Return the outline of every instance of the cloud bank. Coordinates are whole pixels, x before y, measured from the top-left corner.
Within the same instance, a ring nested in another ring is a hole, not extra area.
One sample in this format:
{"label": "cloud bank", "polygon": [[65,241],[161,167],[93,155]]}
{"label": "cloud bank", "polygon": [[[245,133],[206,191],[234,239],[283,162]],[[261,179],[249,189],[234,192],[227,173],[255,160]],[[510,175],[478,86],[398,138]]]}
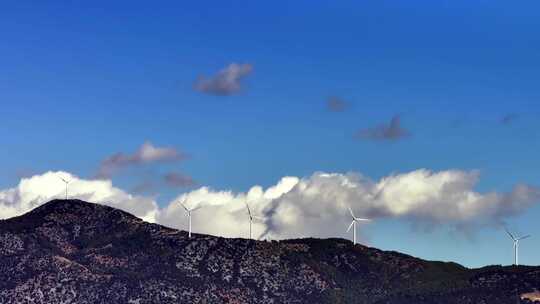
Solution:
{"label": "cloud bank", "polygon": [[232,95],[239,92],[241,89],[241,81],[253,71],[253,66],[250,64],[245,64],[231,63],[230,65],[221,70],[215,75],[209,78],[201,76],[195,81],[194,89],[200,92],[214,95],[223,96]]}
{"label": "cloud bank", "polygon": [[474,189],[479,180],[479,173],[475,171],[450,170],[435,172],[423,169],[406,173],[389,175],[378,180],[373,180],[359,173],[330,173],[318,172],[306,177],[284,177],[271,187],[254,186],[245,192],[222,191],[204,187],[180,195],[172,201],[160,208],[152,198],[133,195],[112,186],[111,182],[102,180],[97,181],[83,180],[64,172],[49,172],[29,178],[23,178],[17,187],[0,191],[0,219],[19,215],[54,198],[63,198],[65,185],[59,180],[58,175],[68,175],[73,181],[68,191],[72,197],[113,206],[127,211],[146,220],[185,230],[187,221],[185,211],[177,202],[182,201],[192,208],[202,207],[193,213],[193,228],[195,232],[231,237],[248,237],[248,218],[244,203],[249,203],[253,213],[264,217],[263,221],[255,222],[253,227],[254,235],[272,239],[295,238],[304,236],[327,237],[344,237],[349,220],[348,207],[352,208],[357,216],[375,219],[405,219],[414,224],[467,226],[476,227],[483,225],[498,224],[510,217],[518,215],[540,201],[540,188],[519,183],[509,192],[478,192]]}

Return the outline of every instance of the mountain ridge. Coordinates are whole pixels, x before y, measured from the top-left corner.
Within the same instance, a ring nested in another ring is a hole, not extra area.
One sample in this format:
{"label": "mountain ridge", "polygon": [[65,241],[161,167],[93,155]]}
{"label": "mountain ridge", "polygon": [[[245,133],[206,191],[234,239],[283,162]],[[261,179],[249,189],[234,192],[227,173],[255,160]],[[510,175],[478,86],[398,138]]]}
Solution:
{"label": "mountain ridge", "polygon": [[112,207],[76,200],[53,200],[23,215],[0,221],[0,270],[6,277],[0,281],[0,303],[182,303],[529,303],[519,298],[521,294],[535,292],[540,286],[540,267],[526,266],[488,266],[477,269],[470,269],[453,262],[426,261],[395,251],[386,251],[355,244],[343,239],[297,239],[278,241],[259,241],[236,238],[229,239],[194,233],[189,239],[186,232],[146,222],[128,213]]}

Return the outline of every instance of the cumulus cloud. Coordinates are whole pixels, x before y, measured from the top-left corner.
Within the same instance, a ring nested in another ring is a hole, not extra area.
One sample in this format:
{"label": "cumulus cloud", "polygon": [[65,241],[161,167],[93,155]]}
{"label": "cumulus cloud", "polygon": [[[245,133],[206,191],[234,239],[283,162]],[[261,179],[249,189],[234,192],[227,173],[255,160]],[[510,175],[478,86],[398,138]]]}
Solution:
{"label": "cumulus cloud", "polygon": [[175,187],[187,187],[195,185],[195,182],[191,176],[188,176],[180,173],[174,172],[170,172],[166,174],[165,173],[164,178],[165,182],[170,186]]}
{"label": "cumulus cloud", "polygon": [[68,191],[69,197],[107,205],[127,211],[149,222],[155,222],[157,217],[158,209],[156,202],[151,198],[129,194],[122,190],[113,186],[111,180],[87,180],[81,179],[67,172],[46,172],[46,173],[28,178],[23,178],[16,187],[0,191],[0,218],[4,219],[7,218],[20,215],[42,204],[54,199],[61,199],[65,198],[65,184],[59,179],[61,177],[70,181]]}
{"label": "cumulus cloud", "polygon": [[135,153],[131,154],[117,153],[103,160],[100,165],[97,175],[98,178],[108,178],[110,177],[119,170],[130,166],[144,164],[160,162],[175,162],[186,158],[185,154],[172,147],[157,147],[149,142],[145,142]]}
{"label": "cumulus cloud", "polygon": [[[168,226],[184,228],[185,220],[181,220],[185,217],[185,211],[178,202],[183,202],[190,208],[202,207],[192,214],[193,227],[196,227],[197,232],[228,237],[248,237],[249,230],[249,223],[247,210],[245,204],[249,204],[252,214],[262,216],[265,214],[265,209],[269,207],[271,202],[291,190],[298,181],[297,177],[284,177],[275,185],[265,190],[260,186],[253,186],[246,192],[235,193],[231,191],[218,191],[205,187],[180,195],[172,202],[160,213],[159,222]],[[254,221],[252,229],[254,236],[262,236],[268,228],[268,219],[261,221]]]}
{"label": "cumulus cloud", "polygon": [[391,120],[388,124],[382,124],[378,126],[361,130],[355,135],[356,138],[363,139],[381,141],[393,141],[401,139],[410,136],[409,132],[401,126],[400,116],[396,115]]}
{"label": "cumulus cloud", "polygon": [[326,106],[328,111],[333,112],[344,112],[349,106],[348,102],[339,97],[335,96],[331,96],[333,97],[328,98],[326,102]]}
{"label": "cumulus cloud", "polygon": [[195,90],[204,93],[221,96],[232,95],[239,92],[241,89],[241,81],[253,71],[253,66],[250,64],[244,64],[232,63],[214,75],[213,77],[207,78],[203,76],[199,76],[194,85]]}
{"label": "cumulus cloud", "polygon": [[[195,232],[231,237],[247,237],[249,224],[245,203],[249,204],[254,215],[261,215],[264,219],[253,224],[253,235],[272,239],[295,238],[303,236],[328,237],[347,237],[345,231],[349,222],[348,206],[355,210],[356,216],[374,219],[405,219],[416,225],[453,225],[457,227],[476,227],[484,225],[499,224],[510,217],[518,215],[540,201],[540,189],[520,183],[508,192],[482,192],[474,191],[480,177],[477,171],[448,170],[436,172],[423,169],[400,174],[392,174],[377,180],[373,180],[359,173],[329,173],[319,172],[306,177],[283,177],[277,184],[265,189],[257,184],[244,193],[203,187],[180,195],[159,209],[153,199],[141,196],[134,196],[112,186],[111,181],[86,181],[69,175],[73,182],[70,186],[70,196],[86,200],[105,204],[125,210],[145,219],[180,229],[186,229],[186,214],[179,202],[183,202],[192,208],[202,207],[193,212],[193,228]],[[28,179],[22,179],[17,187],[0,191],[0,217],[5,218],[21,214],[53,198],[63,197],[64,184],[58,180],[59,173],[48,172]]]}

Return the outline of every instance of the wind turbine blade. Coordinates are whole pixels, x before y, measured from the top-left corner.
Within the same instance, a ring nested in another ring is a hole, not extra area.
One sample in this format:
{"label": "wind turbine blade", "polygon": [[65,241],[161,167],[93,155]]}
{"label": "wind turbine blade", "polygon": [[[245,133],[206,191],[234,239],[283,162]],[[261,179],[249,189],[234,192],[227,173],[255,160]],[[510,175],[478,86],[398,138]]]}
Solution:
{"label": "wind turbine blade", "polygon": [[505,230],[510,237],[511,239],[515,241],[516,239],[508,230],[505,226]]}
{"label": "wind turbine blade", "polygon": [[186,211],[187,212],[191,211],[185,206],[183,202],[180,202],[180,204]]}
{"label": "wind turbine blade", "polygon": [[531,237],[531,235],[528,235],[524,236],[521,237],[517,239],[520,240],[521,240]]}
{"label": "wind turbine blade", "polygon": [[252,217],[251,212],[248,204],[246,203],[248,202],[245,202],[246,208],[247,206],[248,213],[250,217],[251,219]]}
{"label": "wind turbine blade", "polygon": [[198,210],[202,208],[202,206],[198,206],[190,210],[192,212]]}
{"label": "wind turbine blade", "polygon": [[253,215],[252,218],[257,220],[259,221],[263,221],[266,219],[264,217],[256,216]]}
{"label": "wind turbine blade", "polygon": [[355,216],[351,208],[349,206],[348,208],[353,219],[355,218]]}
{"label": "wind turbine blade", "polygon": [[352,221],[348,228],[346,232],[349,232],[352,227],[353,227],[354,221]]}
{"label": "wind turbine blade", "polygon": [[363,218],[353,218],[357,221],[371,221],[371,219]]}

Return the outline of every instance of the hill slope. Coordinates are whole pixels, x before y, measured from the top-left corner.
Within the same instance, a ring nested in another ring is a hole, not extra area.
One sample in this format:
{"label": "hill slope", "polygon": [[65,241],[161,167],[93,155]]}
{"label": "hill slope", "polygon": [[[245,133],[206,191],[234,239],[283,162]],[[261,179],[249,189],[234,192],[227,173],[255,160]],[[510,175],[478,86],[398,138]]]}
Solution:
{"label": "hill slope", "polygon": [[519,303],[518,295],[540,288],[540,267],[492,267],[470,270],[457,264],[426,261],[395,252],[387,252],[359,245],[353,246],[351,242],[341,239],[309,239],[266,242],[238,239],[229,239],[196,234],[190,240],[184,232],[145,222],[125,212],[113,208],[75,200],[54,200],[22,216],[0,222],[0,303],[302,303]]}

